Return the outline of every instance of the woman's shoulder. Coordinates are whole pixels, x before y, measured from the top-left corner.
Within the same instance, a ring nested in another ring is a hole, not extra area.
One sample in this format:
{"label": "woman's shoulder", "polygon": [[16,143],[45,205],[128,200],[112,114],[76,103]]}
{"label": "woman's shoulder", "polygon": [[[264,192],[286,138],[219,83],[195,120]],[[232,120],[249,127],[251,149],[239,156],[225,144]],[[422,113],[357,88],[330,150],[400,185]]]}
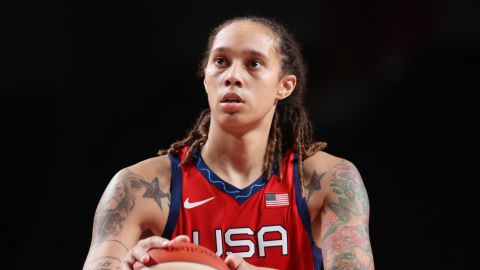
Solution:
{"label": "woman's shoulder", "polygon": [[126,168],[125,169],[139,176],[149,182],[153,181],[157,178],[160,182],[161,185],[165,185],[169,186],[170,182],[171,172],[171,163],[170,158],[166,155],[162,155],[160,156],[152,157],[141,161]]}
{"label": "woman's shoulder", "polygon": [[318,151],[318,152],[304,160],[303,167],[304,179],[304,183],[307,183],[313,180],[318,180],[322,179],[325,184],[331,182],[331,179],[339,176],[339,175],[343,176],[346,175],[353,176],[350,178],[355,178],[360,175],[355,165],[349,160],[343,157],[333,155],[324,151]]}
{"label": "woman's shoulder", "polygon": [[329,172],[333,170],[337,164],[339,164],[346,161],[344,158],[328,153],[322,150],[320,150],[311,156],[305,159],[303,163],[304,170],[308,171],[312,171],[314,170],[318,171]]}
{"label": "woman's shoulder", "polygon": [[303,176],[304,174],[303,184],[306,192],[307,202],[310,208],[314,209],[313,213],[317,213],[317,210],[323,207],[325,198],[329,197],[329,194],[336,194],[335,187],[338,185],[347,185],[358,184],[361,182],[361,178],[354,164],[345,158],[333,155],[323,151],[318,151],[318,152],[306,159],[303,164]]}
{"label": "woman's shoulder", "polygon": [[312,181],[319,181],[323,182],[324,186],[330,186],[333,180],[344,180],[348,182],[355,182],[360,185],[362,181],[361,176],[356,166],[351,161],[344,158],[327,153],[323,151],[319,151],[305,160],[303,164],[304,182],[306,184]]}

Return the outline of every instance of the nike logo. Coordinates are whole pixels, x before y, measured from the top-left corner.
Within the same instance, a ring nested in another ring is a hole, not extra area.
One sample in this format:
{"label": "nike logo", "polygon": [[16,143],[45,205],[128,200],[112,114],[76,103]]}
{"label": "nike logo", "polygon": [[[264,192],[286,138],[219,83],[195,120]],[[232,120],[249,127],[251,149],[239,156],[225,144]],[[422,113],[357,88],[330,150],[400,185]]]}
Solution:
{"label": "nike logo", "polygon": [[184,202],[184,208],[189,209],[194,208],[203,204],[215,198],[216,197],[212,197],[201,201],[191,203],[190,201],[189,203],[189,198],[187,198]]}

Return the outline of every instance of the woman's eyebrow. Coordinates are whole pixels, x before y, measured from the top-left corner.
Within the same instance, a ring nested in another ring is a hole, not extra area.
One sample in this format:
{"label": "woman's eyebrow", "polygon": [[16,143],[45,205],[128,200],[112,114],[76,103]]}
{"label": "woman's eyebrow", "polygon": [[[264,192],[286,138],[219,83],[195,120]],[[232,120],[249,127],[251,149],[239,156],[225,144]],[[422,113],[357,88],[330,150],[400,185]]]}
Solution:
{"label": "woman's eyebrow", "polygon": [[[248,54],[258,56],[266,59],[267,58],[268,58],[265,54],[260,52],[256,50],[251,49],[247,49],[243,51],[242,54]],[[219,47],[212,50],[212,53],[223,52],[229,52],[233,51],[229,48],[225,47]]]}

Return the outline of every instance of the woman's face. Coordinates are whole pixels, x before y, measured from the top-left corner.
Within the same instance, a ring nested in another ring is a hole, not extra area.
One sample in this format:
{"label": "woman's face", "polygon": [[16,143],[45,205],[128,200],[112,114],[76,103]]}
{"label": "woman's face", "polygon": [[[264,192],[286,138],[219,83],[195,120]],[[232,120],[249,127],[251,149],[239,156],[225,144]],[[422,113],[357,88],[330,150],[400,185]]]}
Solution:
{"label": "woman's face", "polygon": [[208,96],[209,104],[214,120],[224,127],[240,129],[254,127],[267,121],[269,126],[278,100],[287,97],[295,87],[296,79],[294,75],[281,76],[281,56],[275,48],[276,43],[275,37],[268,28],[260,24],[248,21],[239,21],[231,24],[222,29],[217,35],[213,43],[205,73],[204,85]]}

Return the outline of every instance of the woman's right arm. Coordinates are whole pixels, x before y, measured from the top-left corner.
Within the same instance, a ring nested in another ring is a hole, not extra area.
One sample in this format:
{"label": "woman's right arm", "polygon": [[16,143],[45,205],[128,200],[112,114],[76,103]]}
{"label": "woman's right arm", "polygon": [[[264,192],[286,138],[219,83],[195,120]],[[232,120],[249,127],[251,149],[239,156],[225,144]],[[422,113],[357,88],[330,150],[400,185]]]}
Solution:
{"label": "woman's right arm", "polygon": [[[168,215],[171,195],[169,191],[170,183],[170,163],[166,167],[154,170],[148,170],[140,176],[139,171],[145,172],[142,168],[155,161],[153,159],[122,170],[113,177],[102,196],[95,213],[91,246],[83,268],[85,270],[107,270],[119,269],[126,255],[131,255],[133,246],[134,248],[141,238],[143,233],[150,231],[158,235],[163,231]],[[158,244],[164,239],[157,236],[153,236],[154,243],[148,242],[149,246]],[[163,157],[158,157],[154,159],[158,162]]]}

